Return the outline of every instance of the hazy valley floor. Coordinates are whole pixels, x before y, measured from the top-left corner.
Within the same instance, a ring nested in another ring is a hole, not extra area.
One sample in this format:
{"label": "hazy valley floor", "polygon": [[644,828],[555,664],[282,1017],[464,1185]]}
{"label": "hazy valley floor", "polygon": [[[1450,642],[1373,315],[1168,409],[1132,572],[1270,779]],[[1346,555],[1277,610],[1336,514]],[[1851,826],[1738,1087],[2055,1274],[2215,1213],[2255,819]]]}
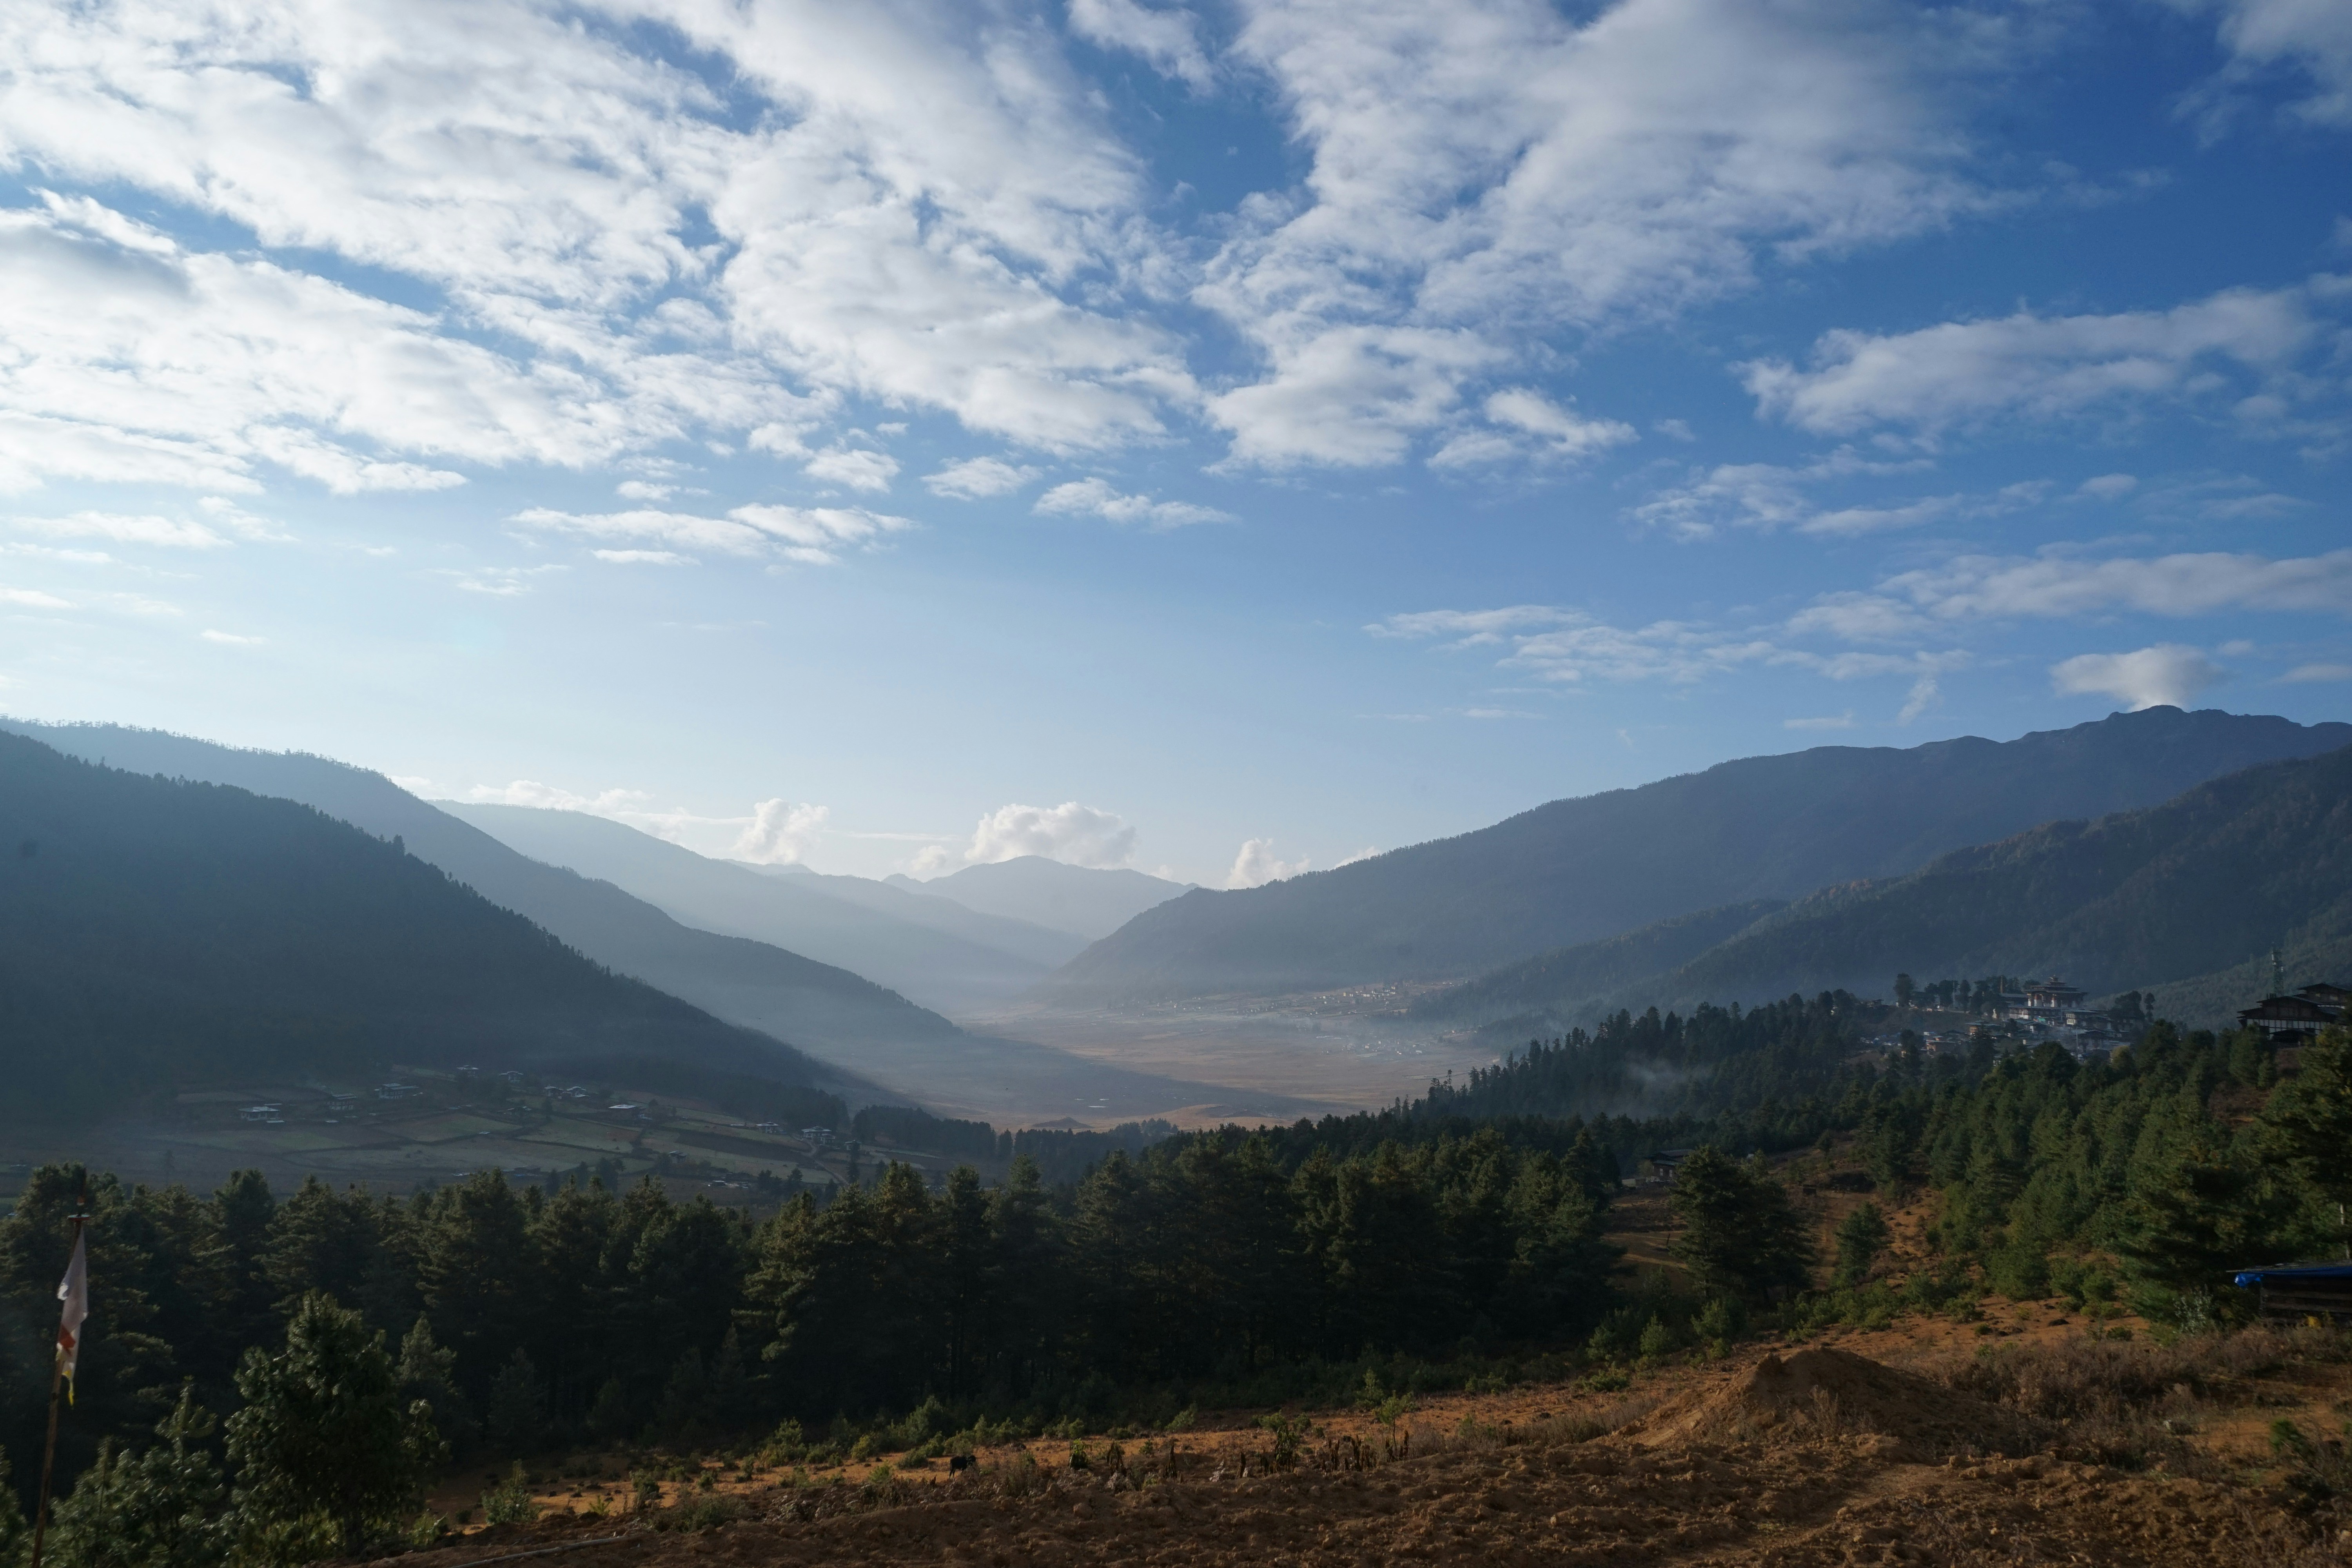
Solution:
{"label": "hazy valley floor", "polygon": [[1360,993],[1265,998],[1222,998],[1126,1008],[1060,1009],[1029,1005],[958,1019],[965,1027],[998,1037],[1028,1041],[1078,1058],[1136,1073],[1224,1087],[1213,1107],[1170,1106],[1179,1121],[1286,1120],[1304,1111],[1374,1110],[1426,1092],[1430,1081],[1494,1062],[1495,1050],[1465,1036],[1443,1037],[1395,1016],[1396,995],[1369,990]]}

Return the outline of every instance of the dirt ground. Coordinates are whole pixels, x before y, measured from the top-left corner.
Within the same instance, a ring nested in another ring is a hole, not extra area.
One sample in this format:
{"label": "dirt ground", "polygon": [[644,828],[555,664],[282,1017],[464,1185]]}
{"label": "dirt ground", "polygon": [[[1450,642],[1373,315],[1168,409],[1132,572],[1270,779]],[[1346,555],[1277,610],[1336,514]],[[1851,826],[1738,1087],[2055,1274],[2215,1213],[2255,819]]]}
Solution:
{"label": "dirt ground", "polygon": [[[914,1565],[1359,1563],[1757,1564],[2276,1564],[2294,1568],[2352,1563],[2352,1520],[2343,1452],[2326,1446],[2352,1411],[2352,1372],[2339,1339],[2240,1336],[2200,1362],[2140,1341],[2095,1341],[2042,1310],[2008,1336],[1932,1321],[1656,1372],[1608,1394],[1559,1385],[1431,1399],[1389,1429],[1359,1411],[1305,1416],[1295,1452],[1239,1414],[1198,1431],[1119,1444],[1088,1438],[1089,1468],[1072,1468],[1068,1442],[1039,1442],[980,1452],[971,1470],[852,1468],[816,1475],[712,1469],[709,1487],[667,1485],[656,1507],[632,1510],[619,1475],[540,1489],[551,1515],[536,1525],[480,1528],[401,1560],[407,1568],[461,1568],[530,1552],[590,1568],[791,1568],[847,1563]],[[2284,1416],[2321,1440],[2302,1471],[2274,1451],[2266,1434]],[[2186,1376],[2143,1410],[2108,1392]],[[1980,1396],[1986,1366],[2007,1366],[2015,1398]],[[2106,1401],[2095,1418],[2058,1418],[2045,1413],[2084,1397]]]}

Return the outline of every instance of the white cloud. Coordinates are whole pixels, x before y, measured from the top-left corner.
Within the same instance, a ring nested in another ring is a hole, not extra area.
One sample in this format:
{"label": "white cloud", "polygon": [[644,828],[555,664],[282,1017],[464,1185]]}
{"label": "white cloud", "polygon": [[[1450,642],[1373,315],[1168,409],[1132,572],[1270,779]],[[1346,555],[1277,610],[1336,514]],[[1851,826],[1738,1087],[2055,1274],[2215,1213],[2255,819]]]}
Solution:
{"label": "white cloud", "polygon": [[446,569],[439,574],[449,577],[459,590],[496,597],[518,597],[530,592],[534,578],[564,571],[563,566],[550,564],[528,567],[488,566],[467,569]]}
{"label": "white cloud", "polygon": [[[441,487],[458,476],[439,462],[586,464],[707,432],[806,429],[856,395],[948,410],[971,426],[1057,448],[1097,447],[1162,430],[1162,413],[1197,399],[1177,340],[1131,315],[1168,264],[1148,223],[1142,171],[1053,34],[1029,18],[919,4],[843,17],[814,7],[678,5],[584,18],[520,0],[421,0],[389,12],[336,5],[221,8],[127,3],[91,10],[58,3],[0,10],[11,89],[0,104],[0,162],[60,184],[122,192],[254,237],[261,254],[208,255],[80,195],[57,195],[35,219],[79,258],[98,312],[59,310],[72,286],[44,277],[19,226],[0,278],[10,335],[29,328],[31,376],[87,427],[71,451],[11,443],[12,485],[105,467],[92,448],[128,447],[153,469],[217,489],[267,461],[341,489]],[[407,310],[313,276],[340,261],[416,281],[398,294],[446,304]]]}
{"label": "white cloud", "polygon": [[734,858],[760,864],[798,864],[814,839],[822,833],[830,813],[825,805],[796,803],[777,798],[755,803],[752,819],[730,850]]}
{"label": "white cloud", "polygon": [[2125,701],[2135,711],[2163,705],[2188,708],[2200,694],[2228,679],[2228,672],[2212,663],[2201,650],[2176,644],[2162,644],[2123,654],[2084,654],[2063,660],[2050,668],[2054,689],[2062,694],[2098,694]]}
{"label": "white cloud", "polygon": [[650,502],[667,501],[678,489],[675,485],[635,479],[623,480],[615,486],[615,492],[621,499]]}
{"label": "white cloud", "polygon": [[1213,69],[1198,37],[1199,20],[1184,7],[1150,8],[1133,0],[1070,0],[1068,15],[1072,31],[1107,48],[1125,49],[1144,58],[1160,73],[1180,79],[1196,89],[1205,90],[1213,84]]}
{"label": "white cloud", "polygon": [[599,549],[589,552],[593,558],[611,563],[667,565],[695,564],[693,558],[667,551],[638,549]]}
{"label": "white cloud", "polygon": [[1099,477],[1056,485],[1044,493],[1033,508],[1038,513],[1066,515],[1094,515],[1114,522],[1139,522],[1157,531],[1195,523],[1234,521],[1232,514],[1212,508],[1186,502],[1155,500],[1149,495],[1123,494]]}
{"label": "white cloud", "polygon": [[1570,617],[1570,613],[1551,606],[1525,605],[1482,611],[1438,610],[1396,614],[1362,628],[1374,637],[1407,638],[1439,637],[1458,639],[1454,646],[1465,647],[1498,642],[1505,634],[1528,627],[1556,625]]}
{"label": "white cloud", "polygon": [[28,609],[58,610],[71,609],[73,605],[68,601],[41,591],[36,590],[0,586],[0,604]]}
{"label": "white cloud", "polygon": [[[36,0],[0,10],[0,165],[58,187],[0,239],[0,488],[117,478],[245,492],[289,474],[341,492],[447,488],[478,467],[604,465],[687,441],[769,453],[864,494],[887,487],[891,458],[836,442],[856,403],[942,414],[1013,444],[1059,454],[1116,450],[1205,416],[1242,465],[1389,464],[1433,441],[1454,464],[1518,452],[1582,462],[1633,437],[1520,384],[1559,361],[1553,340],[1606,332],[1752,288],[1759,272],[1928,231],[1998,203],[1973,182],[1965,79],[2011,60],[2031,26],[1871,0],[1631,0],[1571,13],[1522,0],[1241,0],[1223,51],[1192,8],[1138,0],[1003,8],[924,0],[863,9],[682,0],[576,10],[519,0],[222,6]],[[1132,52],[1198,89],[1241,72],[1267,80],[1309,167],[1297,188],[1252,195],[1202,236],[1178,233],[1150,159],[1122,142],[1108,96],[1076,68],[1068,34]],[[1199,308],[1223,314],[1255,356],[1239,382],[1205,393],[1190,366]],[[667,505],[668,486],[640,479],[624,500]],[[126,212],[192,214],[169,235]]]}
{"label": "white cloud", "polygon": [[646,791],[614,787],[588,795],[536,781],[520,779],[499,786],[478,785],[469,788],[463,798],[472,802],[570,811],[603,816],[614,816],[639,812],[653,797]]}
{"label": "white cloud", "polygon": [[[676,437],[708,415],[730,377],[714,366],[707,387],[622,386],[544,360],[525,363],[452,333],[439,319],[266,260],[184,250],[166,239],[128,247],[89,204],[58,203],[45,210],[0,208],[0,484],[21,491],[51,478],[143,479],[223,491],[251,491],[264,464],[313,479],[336,491],[444,489],[459,479],[453,471],[370,452],[367,447],[489,464],[526,459],[574,466],[609,458],[630,445]],[[780,395],[745,384],[747,409],[780,401]]]}
{"label": "white cloud", "polygon": [[1295,198],[1253,200],[1194,297],[1232,321],[1258,349],[1265,369],[1255,382],[1209,399],[1210,417],[1234,433],[1234,460],[1265,466],[1394,463],[1417,437],[1454,417],[1465,383],[1518,360],[1534,336],[1655,318],[1751,286],[1761,257],[1793,261],[1928,230],[1986,203],[1960,171],[1967,151],[1949,80],[2007,48],[1997,29],[1888,5],[1757,6],[1728,0],[1631,0],[1578,16],[1515,0],[1252,0],[1234,50],[1275,81],[1313,165]]}
{"label": "white cloud", "polygon": [[1969,503],[1958,496],[1933,498],[1892,508],[1825,510],[1809,494],[1814,488],[1843,481],[1915,473],[1930,466],[1925,458],[1867,458],[1848,446],[1800,467],[1757,463],[1719,465],[1706,470],[1694,468],[1685,482],[1660,491],[1632,511],[1637,521],[1690,541],[1713,537],[1724,526],[1832,534],[1868,532],[1920,522],[1963,509]]}
{"label": "white cloud", "polygon": [[1253,837],[1243,844],[1228,874],[1225,886],[1229,889],[1253,889],[1302,874],[1312,868],[1309,859],[1303,857],[1295,861],[1283,861],[1273,854],[1275,840],[1269,837]]}
{"label": "white cloud", "polygon": [[1016,466],[992,457],[981,457],[952,462],[924,479],[924,483],[934,494],[949,499],[977,500],[1012,493],[1037,478],[1040,470],[1027,466]]}
{"label": "white cloud", "polygon": [[1851,709],[1839,715],[1787,719],[1782,721],[1782,728],[1794,731],[1831,731],[1853,729],[1855,725],[1854,713]]}
{"label": "white cloud", "polygon": [[2273,559],[2249,553],[2198,552],[2147,558],[2090,559],[2054,550],[2035,557],[1966,556],[1888,577],[1867,593],[1844,592],[1823,595],[1790,623],[1797,631],[1824,631],[1853,640],[1894,640],[1917,635],[1936,623],[2000,619],[2077,617],[2121,610],[2188,617],[2232,609],[2352,614],[2352,548],[2311,557]]}
{"label": "white cloud", "polygon": [[2322,662],[2305,664],[2295,668],[2281,678],[2283,681],[2292,683],[2317,683],[2352,680],[2352,664]]}
{"label": "white cloud", "polygon": [[805,564],[835,564],[847,549],[877,546],[887,535],[913,526],[908,520],[860,509],[812,508],[757,504],[736,507],[720,518],[649,509],[603,514],[579,514],[541,508],[520,512],[510,520],[529,529],[587,538],[647,542],[655,545],[713,551],[740,556],[781,558]]}
{"label": "white cloud", "polygon": [[2181,9],[2219,12],[2219,37],[2232,58],[2210,90],[2193,96],[2189,108],[2203,110],[2211,127],[2227,115],[2232,92],[2260,75],[2286,64],[2306,73],[2315,90],[2288,108],[2289,114],[2323,125],[2352,126],[2352,18],[2335,0],[2172,0]]}
{"label": "white cloud", "polygon": [[1777,360],[1742,366],[1743,379],[1760,413],[1819,434],[1845,435],[1885,425],[1909,426],[1931,434],[1948,426],[2012,416],[2032,420],[2062,420],[2108,405],[2212,393],[2218,382],[2203,372],[2226,364],[2263,374],[2283,369],[2322,336],[2306,291],[2232,289],[2168,310],[2044,318],[2025,311],[2000,320],[1951,322],[1894,336],[1835,330],[1819,339],[1805,370]]}
{"label": "white cloud", "polygon": [[121,543],[153,545],[169,548],[205,550],[226,547],[229,542],[204,524],[153,515],[127,515],[84,510],[66,517],[16,517],[10,521],[17,531],[51,538],[97,538]]}
{"label": "white cloud", "polygon": [[1916,678],[1897,716],[1897,725],[1907,725],[1941,704],[1940,680],[1937,673],[1931,669]]}
{"label": "white cloud", "polygon": [[[1826,654],[1787,645],[1771,627],[1730,627],[1693,621],[1662,620],[1633,627],[1615,626],[1583,612],[1551,606],[1522,605],[1487,611],[1431,611],[1395,616],[1363,628],[1374,637],[1442,639],[1448,649],[1508,646],[1498,664],[1546,682],[1573,686],[1594,680],[1626,682],[1657,679],[1685,686],[1716,675],[1750,667],[1805,668],[1836,681],[1904,674],[1926,680],[1932,697],[1934,675],[1969,663],[1966,651],[1920,651],[1906,654],[1848,651]],[[1835,629],[1801,616],[1785,630],[1799,632]]]}
{"label": "white cloud", "polygon": [[241,647],[262,646],[268,639],[259,637],[236,634],[207,628],[200,634],[202,640],[221,645]]}
{"label": "white cloud", "polygon": [[866,491],[887,491],[899,468],[899,464],[887,454],[870,449],[835,446],[822,451],[804,465],[803,471],[815,479]]}
{"label": "white cloud", "polygon": [[1118,816],[1072,801],[1050,808],[1010,804],[980,819],[962,859],[971,864],[994,863],[1023,856],[1041,856],[1080,867],[1099,868],[1124,866],[1133,858],[1137,836],[1135,827]]}
{"label": "white cloud", "polygon": [[1527,456],[1546,461],[1575,463],[1639,439],[1638,432],[1623,422],[1607,419],[1589,419],[1527,387],[1516,387],[1492,394],[1483,405],[1488,426],[1458,434],[1431,457],[1432,464],[1442,467],[1456,467]]}
{"label": "white cloud", "polygon": [[378,491],[432,491],[454,488],[466,483],[463,474],[405,461],[387,461],[365,458],[309,431],[274,425],[260,425],[248,428],[244,435],[257,454],[292,473],[316,480],[336,495],[348,495]]}
{"label": "white cloud", "polygon": [[2111,501],[2119,500],[2134,491],[2140,482],[2135,476],[2122,473],[2113,473],[2084,480],[2078,488],[2078,493],[2100,500]]}

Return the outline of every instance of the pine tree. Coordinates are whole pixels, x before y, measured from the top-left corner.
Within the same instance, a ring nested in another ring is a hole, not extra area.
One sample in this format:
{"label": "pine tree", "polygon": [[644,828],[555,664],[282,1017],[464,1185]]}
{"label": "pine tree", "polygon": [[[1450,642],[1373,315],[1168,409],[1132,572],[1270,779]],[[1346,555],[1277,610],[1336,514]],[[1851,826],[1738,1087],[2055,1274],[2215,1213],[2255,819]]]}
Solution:
{"label": "pine tree", "polygon": [[55,1506],[43,1561],[61,1568],[209,1568],[226,1560],[235,1541],[235,1521],[226,1514],[226,1485],[205,1442],[217,1425],[185,1386],[174,1409],[154,1430],[163,1442],[133,1455],[102,1443],[97,1461],[78,1479],[70,1494]]}
{"label": "pine tree", "polygon": [[30,1533],[11,1480],[6,1455],[0,1451],[0,1568],[17,1568],[29,1552]]}
{"label": "pine tree", "polygon": [[248,1349],[236,1379],[245,1405],[227,1423],[228,1453],[238,1473],[239,1501],[261,1522],[292,1524],[317,1518],[331,1526],[342,1555],[356,1555],[373,1534],[389,1529],[415,1508],[423,1489],[447,1452],[435,1433],[429,1405],[400,1399],[395,1368],[382,1334],[329,1297],[316,1293],[301,1298],[290,1318],[282,1352]]}
{"label": "pine tree", "polygon": [[2273,1145],[2282,1151],[2323,1202],[2335,1206],[2338,1245],[2352,1245],[2352,1226],[2347,1226],[2347,1212],[2352,1209],[2352,1029],[2332,1026],[2303,1052],[2299,1074],[2274,1092],[2263,1117]]}
{"label": "pine tree", "polygon": [[1808,1282],[1811,1256],[1811,1243],[1790,1206],[1785,1190],[1760,1169],[1741,1165],[1710,1145],[1696,1149],[1677,1170],[1669,1200],[1684,1229],[1674,1247],[1703,1289],[1711,1294],[1727,1293],[1756,1300],[1780,1289],[1801,1288]]}
{"label": "pine tree", "polygon": [[2270,1252],[2285,1217],[2285,1205],[2261,1171],[2229,1150],[2218,1130],[2205,1127],[2144,1168],[2136,1177],[2133,1193],[2124,1210],[2115,1249],[2138,1277],[2169,1293],[2184,1327],[2206,1327],[2226,1299],[2219,1293],[2233,1269],[2272,1260]]}
{"label": "pine tree", "polygon": [[1860,1284],[1867,1277],[1874,1263],[1890,1238],[1890,1230],[1879,1207],[1873,1202],[1865,1201],[1848,1215],[1836,1230],[1838,1282],[1847,1285]]}
{"label": "pine tree", "polygon": [[518,1346],[493,1380],[485,1405],[485,1426],[498,1451],[510,1456],[536,1451],[546,1432],[545,1397],[538,1373],[526,1351]]}

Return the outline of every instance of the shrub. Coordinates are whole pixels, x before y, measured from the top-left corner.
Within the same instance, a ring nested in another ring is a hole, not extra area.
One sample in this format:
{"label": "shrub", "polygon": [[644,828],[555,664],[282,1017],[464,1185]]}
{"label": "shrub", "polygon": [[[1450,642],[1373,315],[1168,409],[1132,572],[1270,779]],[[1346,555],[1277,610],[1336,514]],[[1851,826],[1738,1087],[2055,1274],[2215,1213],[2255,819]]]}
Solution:
{"label": "shrub", "polygon": [[712,1530],[743,1517],[749,1510],[740,1499],[721,1494],[691,1497],[653,1516],[652,1524],[656,1530],[687,1532]]}
{"label": "shrub", "polygon": [[536,1522],[541,1511],[532,1496],[520,1462],[516,1462],[505,1481],[481,1495],[485,1522],[491,1525]]}

